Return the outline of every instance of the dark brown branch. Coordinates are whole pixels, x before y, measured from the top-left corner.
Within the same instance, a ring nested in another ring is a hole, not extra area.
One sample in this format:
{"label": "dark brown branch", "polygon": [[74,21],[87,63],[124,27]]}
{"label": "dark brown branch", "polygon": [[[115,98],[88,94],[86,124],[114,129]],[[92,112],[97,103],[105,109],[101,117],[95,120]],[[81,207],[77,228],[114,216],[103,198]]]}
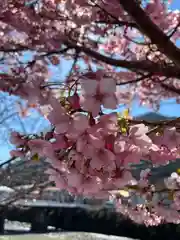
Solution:
{"label": "dark brown branch", "polygon": [[16,157],[13,157],[4,162],[0,164],[0,168],[4,167],[5,165],[9,164],[15,160],[19,158]]}
{"label": "dark brown branch", "polygon": [[117,83],[118,86],[127,85],[127,84],[131,84],[146,80],[146,79],[151,77],[152,74],[150,73],[151,74],[144,75],[141,77],[131,80],[123,82]]}
{"label": "dark brown branch", "polygon": [[[128,22],[126,21],[122,21],[120,20],[116,17],[101,6],[99,4],[95,3],[95,6],[100,9],[100,13],[101,13],[103,12],[106,19],[107,21],[108,17],[110,21],[110,18],[113,22],[120,26],[120,27],[124,25],[127,26]],[[131,22],[133,23],[128,23],[132,25],[130,26],[134,28],[139,28],[139,26],[135,23]]]}
{"label": "dark brown branch", "polygon": [[120,4],[124,9],[133,19],[139,27],[142,33],[146,35],[150,39],[153,44],[156,44],[160,51],[163,53],[171,60],[180,68],[180,49],[176,47],[165,33],[155,24],[153,22],[150,18],[135,0],[120,0],[119,2]]}
{"label": "dark brown branch", "polygon": [[60,50],[56,50],[48,52],[39,56],[40,57],[46,57],[57,54],[63,54],[67,52],[69,49],[70,51],[70,47],[65,47],[67,48],[64,48]]}
{"label": "dark brown branch", "polygon": [[76,51],[82,52],[95,59],[101,62],[103,62],[109,65],[113,66],[120,67],[128,69],[132,71],[140,71],[153,74],[159,76],[157,75],[169,77],[180,78],[180,69],[176,67],[172,66],[164,66],[161,64],[155,63],[147,60],[135,61],[119,60],[108,57],[101,54],[84,46],[76,45],[78,44],[68,41],[64,41],[64,44],[72,48],[76,49]]}
{"label": "dark brown branch", "polygon": [[180,88],[178,89],[175,87],[171,85],[167,85],[167,84],[162,83],[160,84],[165,90],[170,91],[179,95],[180,95]]}

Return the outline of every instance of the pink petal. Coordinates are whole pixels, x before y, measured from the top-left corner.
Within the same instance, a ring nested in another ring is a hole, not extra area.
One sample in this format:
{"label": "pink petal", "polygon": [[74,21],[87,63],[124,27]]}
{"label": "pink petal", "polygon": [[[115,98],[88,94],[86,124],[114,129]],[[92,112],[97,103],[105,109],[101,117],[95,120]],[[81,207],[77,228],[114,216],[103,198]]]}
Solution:
{"label": "pink petal", "polygon": [[104,107],[105,108],[112,109],[116,109],[117,107],[117,100],[115,96],[113,95],[107,95],[109,96],[104,96],[102,103]]}
{"label": "pink petal", "polygon": [[135,153],[130,153],[126,156],[128,157],[125,157],[123,161],[123,165],[124,167],[128,167],[130,165],[128,164],[134,163],[135,164],[139,163],[141,158],[142,158],[141,154]]}
{"label": "pink petal", "polygon": [[117,153],[117,154],[125,151],[127,143],[126,142],[126,141],[120,138],[118,139],[114,142],[114,152]]}
{"label": "pink petal", "polygon": [[103,163],[100,158],[99,158],[96,156],[94,156],[90,162],[90,165],[92,169],[94,169],[101,170],[99,169],[103,168]]}
{"label": "pink petal", "polygon": [[79,188],[77,187],[81,186],[82,182],[83,179],[81,174],[79,173],[77,172],[79,171],[73,170],[75,171],[71,171],[70,175],[69,173],[67,177],[68,184],[69,186]]}
{"label": "pink petal", "polygon": [[25,156],[25,155],[22,151],[16,150],[11,150],[10,153],[11,156],[14,157],[20,157],[20,158]]}
{"label": "pink petal", "polygon": [[105,78],[101,79],[101,80],[99,84],[100,92],[100,93],[105,94],[112,94],[116,92],[116,82],[111,78]]}
{"label": "pink petal", "polygon": [[54,150],[62,149],[67,148],[68,145],[66,141],[65,140],[64,136],[61,135],[57,136],[59,135],[55,136],[56,141],[52,143],[52,146]]}
{"label": "pink petal", "polygon": [[79,152],[83,152],[84,149],[87,144],[87,137],[85,136],[81,136],[83,137],[78,138],[76,144],[76,150]]}
{"label": "pink petal", "polygon": [[135,125],[130,127],[130,135],[140,136],[147,133],[149,129],[148,128],[148,127],[143,124],[137,124]]}
{"label": "pink petal", "polygon": [[86,130],[88,128],[89,124],[89,120],[87,116],[88,115],[85,115],[81,113],[75,113],[75,115],[74,113],[72,117],[73,119],[73,125],[76,130],[82,132]]}
{"label": "pink petal", "polygon": [[61,122],[55,125],[55,133],[59,134],[63,134],[67,132],[70,124],[68,123],[70,122]]}
{"label": "pink petal", "polygon": [[100,111],[100,109],[101,103],[98,101],[93,97],[83,96],[83,94],[80,98],[80,102],[81,106],[84,110],[92,113],[93,117],[99,116],[98,115]]}
{"label": "pink petal", "polygon": [[26,141],[27,140],[22,139],[19,133],[15,132],[11,132],[10,141],[12,144],[17,145],[24,145]]}
{"label": "pink petal", "polygon": [[91,144],[87,144],[83,150],[83,155],[87,158],[94,158],[95,155],[96,157],[96,150]]}
{"label": "pink petal", "polygon": [[82,90],[82,94],[91,95],[95,95],[96,93],[97,88],[98,84],[99,83],[95,80],[86,79],[82,79],[80,82]]}
{"label": "pink petal", "polygon": [[90,134],[89,135],[89,143],[92,144],[95,148],[99,148],[99,149],[104,147],[105,145],[105,141],[101,138],[97,137],[96,135]]}

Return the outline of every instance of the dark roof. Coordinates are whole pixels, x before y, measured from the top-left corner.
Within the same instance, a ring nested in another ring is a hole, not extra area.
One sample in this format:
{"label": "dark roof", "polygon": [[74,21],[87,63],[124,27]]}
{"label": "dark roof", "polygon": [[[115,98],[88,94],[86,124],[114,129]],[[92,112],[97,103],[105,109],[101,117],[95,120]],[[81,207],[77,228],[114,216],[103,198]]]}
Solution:
{"label": "dark roof", "polygon": [[173,117],[165,116],[161,114],[154,112],[150,112],[137,116],[135,116],[134,119],[140,120],[153,121],[168,120],[176,118],[177,117]]}

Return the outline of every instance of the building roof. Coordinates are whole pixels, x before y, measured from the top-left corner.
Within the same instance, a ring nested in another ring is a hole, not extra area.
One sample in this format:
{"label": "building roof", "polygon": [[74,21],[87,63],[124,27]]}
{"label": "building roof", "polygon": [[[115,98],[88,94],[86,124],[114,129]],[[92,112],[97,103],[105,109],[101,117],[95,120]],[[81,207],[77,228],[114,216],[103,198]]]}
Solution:
{"label": "building roof", "polygon": [[134,119],[141,120],[151,121],[155,121],[168,120],[174,119],[177,117],[172,117],[163,115],[155,112],[147,112],[149,113],[142,114],[134,117]]}

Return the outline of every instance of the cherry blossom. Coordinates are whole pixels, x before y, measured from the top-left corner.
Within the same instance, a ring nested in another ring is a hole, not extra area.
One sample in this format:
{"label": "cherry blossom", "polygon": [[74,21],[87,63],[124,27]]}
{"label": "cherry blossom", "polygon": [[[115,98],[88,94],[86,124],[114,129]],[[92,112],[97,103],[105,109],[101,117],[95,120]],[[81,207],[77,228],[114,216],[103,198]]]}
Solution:
{"label": "cherry blossom", "polygon": [[117,105],[117,102],[115,94],[116,90],[116,82],[109,78],[105,78],[101,76],[97,76],[100,78],[98,79],[82,79],[81,81],[82,95],[80,98],[80,104],[81,106],[84,110],[92,112],[92,114],[95,118],[97,116],[100,110],[101,105],[102,105],[106,108],[115,109]]}
{"label": "cherry blossom", "polygon": [[[144,223],[148,225],[156,225],[166,222],[179,223],[179,191],[180,183],[178,171],[166,176],[160,188],[158,183],[151,181],[152,167],[166,166],[170,162],[180,157],[180,147],[179,118],[154,122],[137,120],[130,116],[128,110],[125,115],[117,113],[123,104],[129,110],[134,100],[138,100],[140,105],[147,106],[154,110],[158,110],[162,101],[173,98],[178,104],[180,100],[180,54],[177,42],[180,36],[179,22],[180,18],[180,10],[171,10],[171,1],[155,0],[139,2],[134,0],[92,1],[83,0],[65,1],[52,0],[40,1],[12,1],[8,0],[1,3],[0,16],[0,50],[2,54],[0,78],[0,90],[9,94],[18,96],[25,101],[28,107],[33,106],[49,123],[51,127],[48,133],[42,134],[23,135],[13,131],[11,135],[10,141],[16,148],[10,152],[13,157],[45,158],[49,165],[48,174],[50,180],[54,182],[59,189],[65,189],[74,194],[102,198],[106,198],[111,195],[119,211],[138,223]],[[133,175],[133,164],[139,164],[141,160],[149,160],[152,166],[140,171],[139,179]],[[69,72],[65,74],[64,59],[72,66]],[[126,199],[120,194],[110,194],[114,191],[124,191],[128,193]]]}
{"label": "cherry blossom", "polygon": [[10,141],[12,144],[19,145],[24,145],[26,142],[26,140],[22,138],[22,136],[17,132],[11,132]]}

